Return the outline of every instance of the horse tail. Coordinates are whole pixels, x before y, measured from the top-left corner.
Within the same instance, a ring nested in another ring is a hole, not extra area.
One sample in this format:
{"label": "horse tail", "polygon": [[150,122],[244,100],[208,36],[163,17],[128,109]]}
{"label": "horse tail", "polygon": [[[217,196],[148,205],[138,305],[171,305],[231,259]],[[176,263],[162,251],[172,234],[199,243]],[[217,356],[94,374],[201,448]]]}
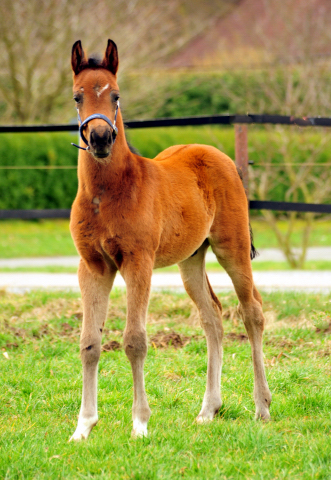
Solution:
{"label": "horse tail", "polygon": [[253,243],[253,233],[251,225],[249,224],[250,235],[251,243],[250,257],[251,259],[252,260],[258,256],[259,254],[255,247]]}
{"label": "horse tail", "polygon": [[[251,260],[252,260],[258,256],[259,254],[255,247],[253,243],[253,233],[251,225],[249,224],[250,235],[251,245],[250,256]],[[240,169],[240,168],[237,167],[237,172],[242,182],[242,173]]]}

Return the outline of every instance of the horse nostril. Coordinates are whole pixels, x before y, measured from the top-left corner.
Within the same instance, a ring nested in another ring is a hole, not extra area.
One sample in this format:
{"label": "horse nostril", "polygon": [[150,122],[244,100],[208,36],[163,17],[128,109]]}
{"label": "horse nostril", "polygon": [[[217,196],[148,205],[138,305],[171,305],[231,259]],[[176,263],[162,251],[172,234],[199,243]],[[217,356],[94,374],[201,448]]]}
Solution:
{"label": "horse nostril", "polygon": [[100,127],[91,131],[90,137],[90,141],[91,145],[95,148],[105,148],[111,145],[111,133],[109,129],[105,128],[100,128]]}
{"label": "horse nostril", "polygon": [[95,146],[96,142],[95,143],[95,138],[94,131],[92,131],[90,135],[90,141],[91,145]]}

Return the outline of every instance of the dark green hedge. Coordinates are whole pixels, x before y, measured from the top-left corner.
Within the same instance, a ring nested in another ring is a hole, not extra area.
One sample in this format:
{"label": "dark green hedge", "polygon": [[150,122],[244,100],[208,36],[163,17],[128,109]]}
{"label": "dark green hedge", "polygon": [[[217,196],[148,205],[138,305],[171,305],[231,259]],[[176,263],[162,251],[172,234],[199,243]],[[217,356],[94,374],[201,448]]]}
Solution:
{"label": "dark green hedge", "polygon": [[[265,163],[272,163],[267,200],[277,201],[304,201],[301,191],[287,195],[290,185],[287,173],[283,166],[284,161],[296,163],[295,171],[299,174],[305,162],[317,162],[319,165],[311,169],[311,174],[307,181],[307,187],[312,196],[310,201],[314,203],[314,191],[319,188],[328,190],[323,202],[331,203],[331,193],[329,187],[331,180],[330,167],[322,164],[331,162],[331,130],[310,128],[298,129],[287,127],[280,130],[275,127],[262,128],[250,126],[248,138],[249,158],[255,162],[251,172],[251,183],[250,198],[259,198],[257,192],[265,167]],[[0,170],[0,209],[70,208],[77,191],[77,170]],[[76,135],[57,133],[47,134],[0,134],[0,166],[77,165],[78,151],[69,144],[77,139]],[[143,156],[152,158],[167,147],[177,144],[199,143],[213,145],[234,159],[234,127],[205,126],[203,127],[178,127],[131,130],[128,135],[131,142]],[[282,155],[282,145],[286,135],[288,144],[286,158]],[[317,179],[323,180],[318,185]]]}
{"label": "dark green hedge", "polygon": [[[34,169],[12,170],[0,169],[0,209],[66,208],[70,208],[77,190],[77,170],[42,170]],[[0,168],[4,166],[30,166],[77,165],[77,150],[70,145],[70,141],[76,141],[77,135],[51,133],[43,134],[0,134]]]}

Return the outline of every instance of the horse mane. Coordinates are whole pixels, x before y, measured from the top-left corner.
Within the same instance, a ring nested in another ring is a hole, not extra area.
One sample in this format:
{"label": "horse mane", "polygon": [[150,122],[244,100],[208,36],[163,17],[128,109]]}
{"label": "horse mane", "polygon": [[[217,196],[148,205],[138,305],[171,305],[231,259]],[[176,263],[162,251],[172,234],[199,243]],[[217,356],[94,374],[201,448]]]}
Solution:
{"label": "horse mane", "polygon": [[131,153],[135,154],[139,156],[141,156],[140,152],[129,142],[127,138],[126,134],[125,132],[125,136],[127,144]]}
{"label": "horse mane", "polygon": [[92,54],[88,59],[84,58],[81,63],[80,66],[80,71],[87,69],[93,69],[102,68],[103,66],[103,62],[102,58],[98,55],[96,54]]}

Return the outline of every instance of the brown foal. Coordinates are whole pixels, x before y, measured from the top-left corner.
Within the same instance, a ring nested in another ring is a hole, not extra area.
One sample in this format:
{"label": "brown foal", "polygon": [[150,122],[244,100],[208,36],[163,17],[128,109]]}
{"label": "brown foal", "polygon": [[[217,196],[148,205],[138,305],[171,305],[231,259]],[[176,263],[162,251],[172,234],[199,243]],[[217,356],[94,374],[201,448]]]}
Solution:
{"label": "brown foal", "polygon": [[268,419],[271,396],[265,376],[262,347],[262,336],[265,322],[261,306],[261,297],[253,283],[251,264],[251,244],[247,202],[243,186],[233,161],[214,147],[202,145],[182,145],[170,147],[153,159],[144,158],[131,151],[126,140],[119,102],[119,89],[117,83],[118,55],[115,43],[109,40],[103,61],[86,57],[79,40],[72,48],[73,90],[79,115],[81,137],[78,164],[78,192],[72,208],[70,227],[72,236],[81,258],[78,273],[84,311],[80,348],[83,371],[83,393],[77,428],[71,440],[86,439],[98,419],[97,408],[97,373],[101,347],[101,338],[107,312],[109,295],[118,269],[126,282],[127,294],[127,319],[123,341],[126,354],[132,366],[134,393],[132,413],[133,419],[133,436],[147,436],[147,424],[151,413],[145,391],[143,370],[147,349],[146,320],[153,269],[178,264],[186,291],[196,304],[207,340],[208,354],[207,383],[201,410],[197,418],[198,423],[210,421],[221,407],[220,384],[222,357],[222,308],[209,283],[205,270],[205,256],[209,245],[231,278],[239,301],[239,309],[251,344],[254,369],[254,396],[256,407],[256,418]]}

